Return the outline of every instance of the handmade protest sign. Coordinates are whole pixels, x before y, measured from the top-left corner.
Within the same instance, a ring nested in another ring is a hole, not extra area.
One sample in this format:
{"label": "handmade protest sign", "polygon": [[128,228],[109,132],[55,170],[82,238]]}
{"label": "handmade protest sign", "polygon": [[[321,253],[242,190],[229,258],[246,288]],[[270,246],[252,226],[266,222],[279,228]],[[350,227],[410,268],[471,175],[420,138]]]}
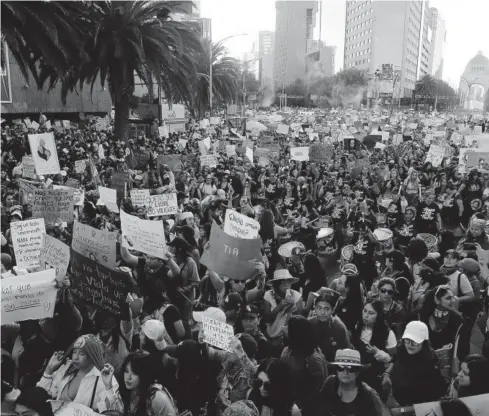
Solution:
{"label": "handmade protest sign", "polygon": [[40,254],[40,259],[41,269],[54,269],[56,273],[56,280],[62,280],[66,275],[70,258],[70,247],[61,241],[44,233],[43,237],[42,246]]}
{"label": "handmade protest sign", "polygon": [[315,143],[310,146],[309,157],[310,162],[322,163],[326,163],[330,161],[334,153],[333,152],[334,148],[330,145],[326,145],[319,143]]}
{"label": "handmade protest sign", "polygon": [[252,164],[253,162],[253,149],[249,147],[246,147],[246,149],[245,154],[248,159]]}
{"label": "handmade protest sign", "polygon": [[158,134],[160,139],[163,138],[167,138],[169,137],[169,133],[167,125],[158,127]]}
{"label": "handmade protest sign", "polygon": [[210,125],[216,125],[220,124],[221,120],[220,121],[220,117],[211,117],[210,120]]}
{"label": "handmade protest sign", "polygon": [[110,269],[72,250],[71,255],[71,269],[72,273],[71,286],[72,293],[79,299],[95,306],[105,311],[114,315],[120,315],[128,294],[132,287],[130,279],[128,275],[119,271]]}
{"label": "handmade protest sign", "polygon": [[37,175],[57,174],[60,173],[60,168],[56,146],[53,133],[49,132],[50,133],[34,134],[28,135],[29,144],[34,161]]}
{"label": "handmade protest sign", "polygon": [[[474,168],[483,169],[487,169],[486,166],[489,166],[489,150],[483,151],[475,149],[468,149],[472,151],[466,151],[465,164],[468,169]],[[465,150],[464,148],[460,150]]]}
{"label": "handmade protest sign", "polygon": [[1,309],[2,325],[11,324],[18,322],[32,319],[36,320],[53,317],[56,299],[57,291],[54,285],[55,275],[55,270],[50,269],[34,273],[30,273],[25,275],[9,277],[1,280],[2,295],[1,300]]}
{"label": "handmade protest sign", "polygon": [[94,412],[91,408],[78,403],[58,400],[50,400],[49,403],[51,406],[54,415],[59,416],[99,416],[99,413]]}
{"label": "handmade protest sign", "polygon": [[224,221],[224,232],[229,235],[237,238],[248,239],[253,239],[258,238],[258,233],[260,228],[260,224],[255,220],[232,209],[227,209]]}
{"label": "handmade protest sign", "polygon": [[130,176],[129,172],[114,172],[111,176],[111,188],[116,190],[116,194],[118,198],[124,197],[125,191],[129,188],[131,183]]}
{"label": "handmade protest sign", "polygon": [[135,166],[132,167],[133,169],[144,170],[146,169],[151,156],[150,152],[147,150],[143,148],[136,148],[132,150],[135,161]]}
{"label": "handmade protest sign", "polygon": [[86,159],[82,160],[75,161],[75,172],[79,174],[81,174],[85,172],[87,167],[87,164],[88,160]]}
{"label": "handmade protest sign", "polygon": [[437,145],[431,144],[430,147],[429,151],[426,157],[426,163],[430,162],[434,168],[435,167],[441,166],[440,165],[443,160],[445,153],[445,148]]}
{"label": "handmade protest sign", "polygon": [[227,157],[233,157],[237,155],[236,152],[236,146],[234,145],[226,145],[226,151]]}
{"label": "handmade protest sign", "polygon": [[157,159],[157,167],[159,172],[159,170],[161,165],[164,164],[168,166],[170,170],[174,172],[182,170],[181,169],[181,155],[159,155]]}
{"label": "handmade protest sign", "polygon": [[289,126],[285,124],[278,124],[277,129],[277,133],[287,135],[289,131]]}
{"label": "handmade protest sign", "polygon": [[63,189],[36,189],[34,193],[34,198],[32,210],[33,217],[44,218],[47,224],[55,224],[59,218],[66,223],[73,223],[73,212],[74,200],[73,202],[74,190],[71,188],[63,187]]}
{"label": "handmade protest sign", "polygon": [[53,185],[53,189],[55,190],[60,189],[72,189],[73,191],[73,200],[74,206],[79,206],[83,205],[84,201],[85,194],[84,190],[83,190],[79,188],[74,188],[67,185],[74,184],[69,182],[71,181],[69,179],[66,183],[67,186],[57,185]]}
{"label": "handmade protest sign", "polygon": [[106,205],[109,210],[113,212],[119,212],[119,209],[117,205],[117,190],[100,186],[99,185],[98,189],[100,197],[100,201],[105,205]]}
{"label": "handmade protest sign", "polygon": [[199,151],[202,156],[206,156],[208,153],[208,149],[204,142],[204,141],[200,140],[202,141],[198,141],[198,145]]}
{"label": "handmade protest sign", "polygon": [[[460,401],[462,401],[467,407],[472,415],[478,415],[482,416],[487,414],[487,408],[489,401],[489,393],[488,393],[464,397],[460,397]],[[428,402],[424,403],[413,404],[416,416],[431,416],[444,415],[441,407],[440,402]]]}
{"label": "handmade protest sign", "polygon": [[291,148],[290,150],[291,160],[302,161],[308,161],[309,159],[309,147],[305,146],[307,147],[299,147]]}
{"label": "handmade protest sign", "polygon": [[150,192],[149,189],[135,189],[130,191],[130,195],[132,203],[134,207],[141,207],[147,205],[148,205],[148,200],[150,196]]}
{"label": "handmade protest sign", "polygon": [[42,184],[39,182],[30,181],[18,178],[17,183],[19,187],[20,199],[20,204],[23,205],[28,204],[32,204],[34,197],[34,193],[37,188]]}
{"label": "handmade protest sign", "polygon": [[166,251],[166,243],[163,225],[163,221],[142,220],[135,216],[130,215],[121,210],[120,212],[121,220],[122,242],[122,246],[128,249],[140,251],[154,257],[163,258]]}
{"label": "handmade protest sign", "polygon": [[73,227],[72,249],[86,257],[88,257],[109,268],[113,268],[116,267],[116,248],[117,232],[112,232],[104,230],[100,230],[76,221],[75,220]]}
{"label": "handmade protest sign", "polygon": [[10,226],[12,237],[12,242],[18,267],[27,269],[37,267],[39,266],[39,257],[42,246],[43,236],[46,232],[44,218],[38,218],[22,221],[11,222]]}
{"label": "handmade protest sign", "polygon": [[204,316],[202,321],[203,327],[204,338],[204,342],[210,345],[221,349],[226,351],[231,352],[229,345],[230,340],[234,337],[234,330],[232,326],[226,323]]}
{"label": "handmade protest sign", "polygon": [[209,247],[205,249],[204,254],[201,259],[201,263],[210,269],[223,276],[226,276],[234,280],[246,280],[254,273],[255,261],[260,261],[261,257],[261,239],[243,239],[230,236],[221,229],[214,221],[211,229],[210,242]]}
{"label": "handmade protest sign", "polygon": [[266,148],[256,148],[255,150],[255,154],[257,158],[264,157],[268,157],[268,155],[270,152],[270,150]]}
{"label": "handmade protest sign", "polygon": [[177,194],[175,193],[169,193],[167,194],[163,194],[150,196],[147,200],[147,216],[150,217],[165,215],[170,215],[178,213]]}
{"label": "handmade protest sign", "polygon": [[36,177],[35,167],[35,163],[33,158],[28,156],[24,156],[22,159],[22,177],[24,178],[35,179]]}
{"label": "handmade protest sign", "polygon": [[206,155],[200,157],[200,161],[202,166],[216,167],[217,165],[217,157],[214,155]]}

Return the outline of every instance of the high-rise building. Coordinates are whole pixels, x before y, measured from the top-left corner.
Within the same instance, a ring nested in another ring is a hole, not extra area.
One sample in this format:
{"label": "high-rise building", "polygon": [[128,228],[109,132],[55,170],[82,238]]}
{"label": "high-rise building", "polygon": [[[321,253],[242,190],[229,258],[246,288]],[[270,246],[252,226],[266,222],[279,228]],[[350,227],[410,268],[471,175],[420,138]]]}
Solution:
{"label": "high-rise building", "polygon": [[446,25],[437,8],[429,8],[430,18],[430,24],[428,28],[428,40],[430,43],[430,56],[429,73],[438,79],[442,79],[443,71],[443,54],[446,38]]}
{"label": "high-rise building", "polygon": [[270,31],[260,31],[258,37],[258,48],[259,70],[258,75],[260,87],[269,86],[273,89],[273,80],[274,72],[273,74],[274,54],[274,32]]}
{"label": "high-rise building", "polygon": [[431,48],[428,36],[431,15],[427,0],[411,1],[346,1],[346,14],[344,60],[344,69],[355,68],[366,70],[371,74],[384,65],[392,65],[394,69],[399,71],[396,84],[394,96],[411,97],[417,80],[424,75],[430,73],[430,62]]}
{"label": "high-rise building", "polygon": [[316,17],[318,9],[318,1],[276,1],[276,21],[273,76],[276,91],[280,91],[281,89],[299,79],[304,79],[306,72],[306,53],[311,49],[313,38],[313,33],[316,23]]}
{"label": "high-rise building", "polygon": [[314,40],[310,49],[307,54],[306,65],[306,73],[309,75],[319,75],[329,77],[334,75],[335,61],[336,47],[326,45],[325,42]]}

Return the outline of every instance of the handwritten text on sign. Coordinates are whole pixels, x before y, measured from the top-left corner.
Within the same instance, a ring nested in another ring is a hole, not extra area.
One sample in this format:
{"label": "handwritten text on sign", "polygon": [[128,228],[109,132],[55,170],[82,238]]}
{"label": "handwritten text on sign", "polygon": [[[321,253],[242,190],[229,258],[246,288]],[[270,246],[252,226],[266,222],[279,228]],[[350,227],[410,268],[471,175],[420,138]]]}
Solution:
{"label": "handwritten text on sign", "polygon": [[165,215],[170,215],[178,213],[177,197],[177,193],[168,193],[170,194],[153,195],[148,198],[147,209],[147,216],[150,217]]}
{"label": "handwritten text on sign", "polygon": [[2,295],[1,300],[1,307],[2,325],[32,319],[40,319],[53,317],[57,291],[54,286],[55,272],[53,269],[25,275],[12,277],[1,280]]}
{"label": "handwritten text on sign", "polygon": [[74,193],[73,189],[63,188],[65,189],[37,189],[34,194],[32,213],[33,217],[40,218],[44,218],[48,224],[55,224],[59,218],[60,219],[68,223],[73,223],[73,211],[74,201],[73,199]]}
{"label": "handwritten text on sign", "polygon": [[203,166],[216,167],[217,165],[217,157],[214,155],[206,155],[200,157],[201,165]]}
{"label": "handwritten text on sign", "polygon": [[227,209],[224,224],[224,232],[229,235],[238,238],[247,239],[251,239],[258,238],[258,234],[260,227],[258,222],[248,217],[233,210]]}
{"label": "handwritten text on sign", "polygon": [[230,340],[234,337],[234,331],[232,326],[224,322],[218,321],[208,317],[204,316],[203,318],[203,322],[204,342],[210,345],[230,352],[229,344]]}
{"label": "handwritten text on sign", "polygon": [[56,271],[56,280],[62,280],[66,275],[69,263],[70,255],[70,247],[57,239],[46,234],[43,234],[43,244],[40,257],[41,268],[46,270],[51,268]]}
{"label": "handwritten text on sign", "polygon": [[434,168],[439,166],[443,160],[445,153],[445,148],[437,145],[431,144],[429,151],[426,157],[426,163],[430,162]]}
{"label": "handwritten text on sign", "polygon": [[140,251],[154,257],[162,258],[166,250],[166,242],[164,233],[163,222],[161,221],[142,220],[135,216],[130,215],[121,210],[120,214],[121,218],[122,245],[128,249]]}
{"label": "handwritten text on sign", "polygon": [[116,266],[116,243],[117,233],[104,230],[99,230],[79,222],[75,222],[73,228],[73,233],[72,248],[77,252],[109,268],[112,268]]}
{"label": "handwritten text on sign", "polygon": [[148,200],[150,196],[150,192],[149,189],[136,189],[130,191],[131,200],[132,202],[134,207],[140,207],[144,206],[148,204],[147,200]]}
{"label": "handwritten text on sign", "polygon": [[290,149],[290,156],[292,160],[301,161],[309,161],[309,147],[296,147]]}
{"label": "handwritten text on sign", "polygon": [[83,256],[72,250],[71,255],[71,269],[73,274],[72,285],[73,293],[80,299],[115,315],[120,315],[122,306],[125,302],[127,294],[130,289],[131,285],[128,275],[124,273],[109,269],[84,256]]}
{"label": "handwritten text on sign", "polygon": [[11,228],[13,246],[18,267],[24,268],[39,267],[39,258],[43,239],[43,235],[46,231],[43,217],[24,221],[13,222],[10,224]]}

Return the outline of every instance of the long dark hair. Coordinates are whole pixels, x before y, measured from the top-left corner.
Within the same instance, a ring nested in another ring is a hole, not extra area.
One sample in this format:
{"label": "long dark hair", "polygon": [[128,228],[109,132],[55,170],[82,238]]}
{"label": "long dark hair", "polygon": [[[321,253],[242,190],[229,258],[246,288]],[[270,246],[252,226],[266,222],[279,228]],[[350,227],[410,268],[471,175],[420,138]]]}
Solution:
{"label": "long dark hair", "polygon": [[310,289],[314,291],[319,289],[326,284],[324,276],[324,270],[318,257],[311,253],[307,253],[304,259],[304,274],[310,279],[311,285]]}
{"label": "long dark hair", "polygon": [[259,234],[263,241],[275,238],[274,227],[275,223],[274,216],[271,210],[267,209],[263,209],[263,211],[259,222],[260,226]]}
{"label": "long dark hair", "polygon": [[[157,375],[162,371],[161,363],[157,356],[150,354],[145,351],[139,350],[128,355],[124,361],[121,368],[124,374],[129,364],[131,365],[131,371],[139,376],[140,383],[138,388],[139,392],[139,400],[136,413],[137,416],[145,416],[148,414],[147,405],[148,400],[151,396],[152,385],[153,385],[157,379]],[[119,386],[119,390],[124,407],[124,415],[127,415],[130,407],[131,393],[126,387],[124,380],[123,379]]]}
{"label": "long dark hair", "polygon": [[440,406],[442,410],[444,416],[472,416],[472,413],[465,403],[458,399],[445,398],[440,401]]}
{"label": "long dark hair", "polygon": [[466,363],[469,370],[470,384],[467,389],[468,396],[484,394],[489,393],[489,360],[485,357],[479,354],[471,354],[466,356],[463,362]]}
{"label": "long dark hair", "polygon": [[[51,399],[48,394],[43,388],[39,387],[32,387],[22,391],[16,400],[15,405],[21,405],[26,407],[36,412],[41,416],[53,416],[53,412],[51,404],[47,401]],[[3,388],[2,391],[3,394]]]}
{"label": "long dark hair", "polygon": [[429,319],[436,307],[436,303],[435,299],[440,299],[448,293],[449,291],[453,293],[452,289],[447,285],[442,285],[428,291],[419,314],[420,320],[428,325]]}
{"label": "long dark hair", "polygon": [[[116,323],[112,328],[110,333],[111,347],[113,351],[117,353],[119,349],[120,339],[122,339],[126,346],[127,350],[130,350],[130,346],[129,342],[126,338],[121,331],[121,317],[116,317],[118,318],[114,318]],[[97,332],[101,331],[102,327],[103,321],[109,317],[106,313],[102,312],[98,312],[95,317],[95,327]]]}
{"label": "long dark hair", "polygon": [[[294,404],[294,392],[292,372],[290,366],[284,361],[274,358],[270,358],[263,361],[259,366],[256,375],[255,384],[250,393],[249,398],[256,406],[261,413],[262,408],[264,405],[272,409],[274,416],[290,416],[292,408]],[[271,386],[269,390],[270,397],[263,397],[260,392],[256,382],[260,373],[265,373],[270,380]]]}
{"label": "long dark hair", "polygon": [[291,355],[296,356],[307,357],[313,354],[315,349],[317,346],[317,339],[314,324],[306,318],[302,316],[292,316],[288,322],[288,345],[291,351]]}
{"label": "long dark hair", "polygon": [[[384,309],[383,304],[379,299],[374,299],[376,300],[368,301],[364,306],[364,307],[368,304],[370,304],[377,314],[377,317],[372,329],[372,335],[371,339],[370,344],[380,349],[385,349],[390,329],[386,322]],[[352,343],[359,346],[361,333],[363,328],[363,324],[361,314],[360,318],[352,333]],[[363,307],[361,312],[363,314]]]}

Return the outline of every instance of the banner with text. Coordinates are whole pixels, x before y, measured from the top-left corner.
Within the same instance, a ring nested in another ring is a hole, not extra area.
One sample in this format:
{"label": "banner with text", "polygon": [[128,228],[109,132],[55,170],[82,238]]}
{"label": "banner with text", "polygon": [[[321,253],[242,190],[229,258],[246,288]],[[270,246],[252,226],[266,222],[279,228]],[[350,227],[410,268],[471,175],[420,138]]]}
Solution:
{"label": "banner with text", "polygon": [[74,223],[73,230],[72,249],[77,252],[109,268],[113,268],[116,267],[116,250],[117,232],[112,232],[104,230],[100,230],[76,221]]}
{"label": "banner with text", "polygon": [[34,199],[32,211],[33,217],[44,218],[47,224],[55,224],[60,219],[65,222],[72,223],[74,219],[73,215],[74,199],[74,190],[71,188],[64,188],[62,189],[37,189],[34,194]]}

